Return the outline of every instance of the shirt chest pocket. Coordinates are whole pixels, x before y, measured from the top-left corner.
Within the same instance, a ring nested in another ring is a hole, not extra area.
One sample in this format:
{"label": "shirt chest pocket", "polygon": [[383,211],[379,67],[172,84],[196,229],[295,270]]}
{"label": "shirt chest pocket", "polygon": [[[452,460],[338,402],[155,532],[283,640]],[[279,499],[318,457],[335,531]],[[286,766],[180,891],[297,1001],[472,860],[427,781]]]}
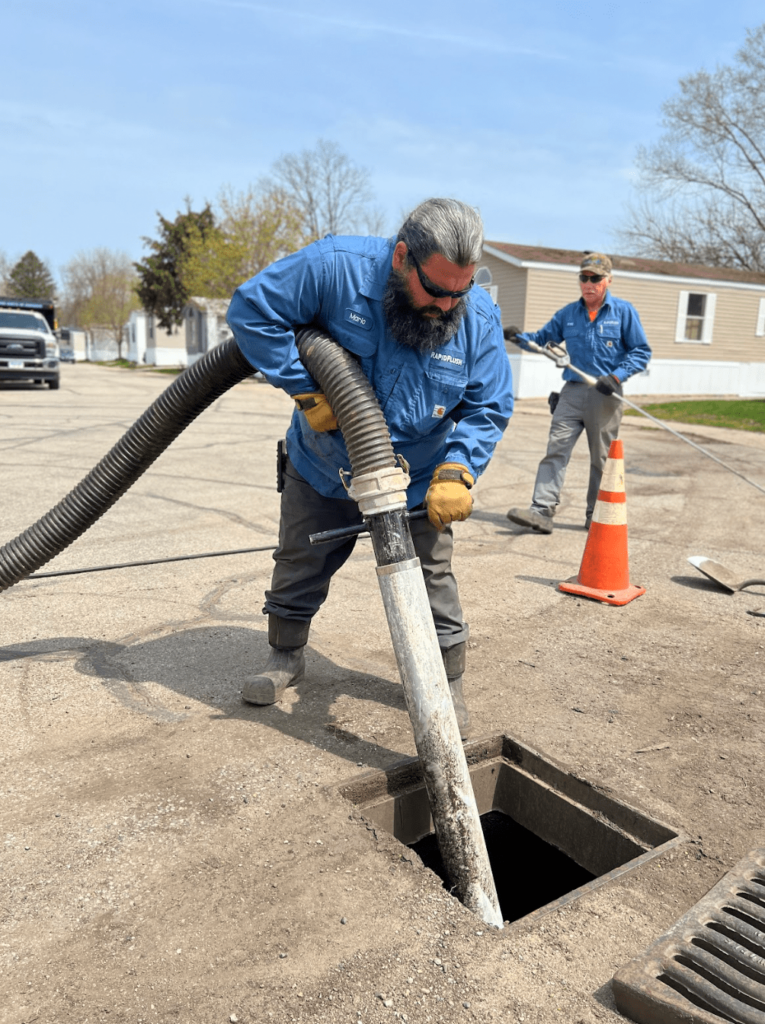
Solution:
{"label": "shirt chest pocket", "polygon": [[461,401],[468,384],[468,379],[462,371],[453,371],[434,367],[426,371],[407,404],[404,419],[405,424],[417,433],[428,433],[448,416]]}
{"label": "shirt chest pocket", "polygon": [[596,332],[596,344],[604,347],[612,351],[621,348],[621,330],[619,324],[607,324],[598,325]]}

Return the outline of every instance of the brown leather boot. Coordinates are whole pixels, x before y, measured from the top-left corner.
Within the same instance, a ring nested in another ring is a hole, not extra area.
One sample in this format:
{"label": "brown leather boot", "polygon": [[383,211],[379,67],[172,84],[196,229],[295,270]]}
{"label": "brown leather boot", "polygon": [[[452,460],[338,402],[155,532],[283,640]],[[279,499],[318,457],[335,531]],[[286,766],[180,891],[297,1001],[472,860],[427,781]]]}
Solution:
{"label": "brown leather boot", "polygon": [[462,689],[463,676],[466,664],[466,641],[447,648],[442,648],[442,655],[461,738],[464,742],[468,738],[470,730],[470,720]]}
{"label": "brown leather boot", "polygon": [[243,701],[258,705],[270,705],[279,701],[287,687],[303,681],[305,674],[305,654],[304,649],[308,639],[310,623],[287,620],[274,615],[269,615],[269,640],[270,650],[268,659],[262,671],[258,675],[245,679],[242,691]]}

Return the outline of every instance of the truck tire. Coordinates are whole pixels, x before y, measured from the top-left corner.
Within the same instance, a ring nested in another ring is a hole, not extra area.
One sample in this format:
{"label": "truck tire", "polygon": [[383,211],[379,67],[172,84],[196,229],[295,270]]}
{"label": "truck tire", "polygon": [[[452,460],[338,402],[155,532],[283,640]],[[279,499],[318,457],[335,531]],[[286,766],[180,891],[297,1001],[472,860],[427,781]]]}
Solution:
{"label": "truck tire", "polygon": [[47,380],[48,386],[51,390],[56,390],[60,388],[60,377],[55,377],[57,378]]}

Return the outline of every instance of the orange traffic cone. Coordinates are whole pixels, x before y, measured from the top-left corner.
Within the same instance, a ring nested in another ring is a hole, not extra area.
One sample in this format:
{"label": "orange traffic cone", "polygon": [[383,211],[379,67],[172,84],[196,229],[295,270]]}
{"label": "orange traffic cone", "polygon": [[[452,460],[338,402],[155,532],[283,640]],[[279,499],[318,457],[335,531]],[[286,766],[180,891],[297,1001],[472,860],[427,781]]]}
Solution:
{"label": "orange traffic cone", "polygon": [[623,443],[617,439],[611,443],[581,564],[579,574],[559,584],[561,591],[615,605],[624,605],[646,592],[644,587],[631,586],[629,579],[625,481],[624,480]]}

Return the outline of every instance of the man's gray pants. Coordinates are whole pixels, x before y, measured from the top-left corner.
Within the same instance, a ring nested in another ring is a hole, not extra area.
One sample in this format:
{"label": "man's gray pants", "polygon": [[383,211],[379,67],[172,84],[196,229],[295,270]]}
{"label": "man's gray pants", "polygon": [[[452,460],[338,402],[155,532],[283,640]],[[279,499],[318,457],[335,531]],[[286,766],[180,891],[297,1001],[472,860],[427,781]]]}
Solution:
{"label": "man's gray pants", "polygon": [[567,467],[575,445],[583,430],[586,431],[590,454],[590,469],[586,514],[588,521],[593,513],[604,468],[611,442],[617,437],[624,405],[616,398],[602,394],[594,388],[583,383],[567,381],[562,388],[559,401],[553,415],[548,441],[547,453],[538,466],[531,508],[549,516],[554,515],[559,502]]}
{"label": "man's gray pants", "polygon": [[[307,640],[309,623],[327,597],[332,576],[342,567],[354,549],[356,537],[314,546],[308,541],[311,534],[363,523],[363,518],[353,500],[327,498],[318,493],[287,460],[281,503],[281,515],[278,547],[274,553],[275,568],[263,611],[284,621],[284,636]],[[451,567],[453,537],[451,525],[439,532],[424,518],[410,521],[410,529],[416,554],[421,563],[431,609],[441,649],[447,649],[468,640],[468,626],[464,621],[456,582]],[[298,646],[293,640],[284,646]]]}

